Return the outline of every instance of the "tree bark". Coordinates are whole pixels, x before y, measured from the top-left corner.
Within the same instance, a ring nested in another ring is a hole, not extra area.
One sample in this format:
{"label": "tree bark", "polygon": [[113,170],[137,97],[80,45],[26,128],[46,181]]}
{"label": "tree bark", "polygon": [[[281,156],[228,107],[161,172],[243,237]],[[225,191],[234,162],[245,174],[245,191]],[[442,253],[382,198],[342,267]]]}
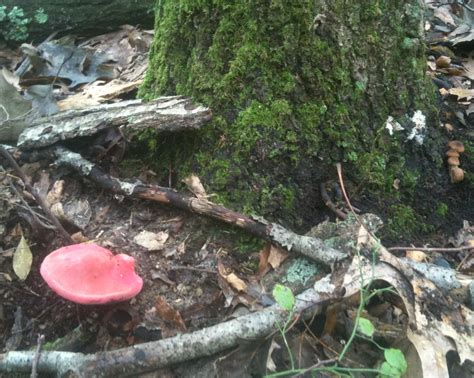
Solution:
{"label": "tree bark", "polygon": [[[214,122],[203,131],[190,159],[186,161],[174,144],[175,154],[163,153],[159,160],[164,166],[175,165],[179,180],[193,171],[225,203],[244,212],[255,212],[300,230],[321,220],[321,209],[325,206],[320,199],[319,184],[335,177],[334,163],[341,162],[345,168],[350,194],[359,207],[358,200],[363,199],[373,204],[371,209],[392,218],[400,215],[404,220],[392,223],[394,233],[410,226],[417,233],[423,202],[414,200],[414,193],[428,184],[433,193],[448,181],[441,169],[442,158],[434,105],[434,91],[425,71],[422,1],[417,0],[381,2],[374,0],[358,2],[327,0],[288,2],[262,0],[247,2],[187,1],[161,0],[156,5],[155,41],[150,54],[150,67],[140,93],[145,99],[164,94],[185,94],[211,108],[214,115]],[[392,131],[386,122],[390,115],[405,129]],[[164,156],[173,156],[179,163],[167,160]],[[185,154],[189,149],[188,145],[180,151]]]}
{"label": "tree bark", "polygon": [[[79,1],[71,0],[4,0],[1,5],[6,6],[7,13],[15,6],[22,9],[26,18],[31,19],[28,25],[28,43],[32,40],[39,42],[53,32],[65,32],[69,34],[77,33],[82,36],[95,35],[115,30],[122,24],[140,25],[146,28],[151,28],[153,24],[153,0],[132,1],[128,0],[83,0]],[[42,7],[47,17],[46,23],[37,23],[34,19],[35,12]],[[6,28],[13,25],[5,23]]]}

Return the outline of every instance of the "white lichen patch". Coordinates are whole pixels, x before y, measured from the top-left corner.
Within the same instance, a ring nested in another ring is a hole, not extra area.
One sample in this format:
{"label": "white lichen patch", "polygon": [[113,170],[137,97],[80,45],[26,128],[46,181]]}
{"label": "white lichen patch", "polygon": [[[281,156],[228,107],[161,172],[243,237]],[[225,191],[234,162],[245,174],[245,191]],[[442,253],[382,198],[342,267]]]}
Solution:
{"label": "white lichen patch", "polygon": [[393,136],[394,132],[395,131],[399,131],[404,130],[404,127],[401,126],[400,123],[395,120],[392,116],[388,116],[388,117],[385,123],[385,129],[387,129],[389,133],[390,136]]}
{"label": "white lichen patch", "polygon": [[414,125],[410,132],[411,133],[407,136],[407,140],[413,140],[413,139],[420,145],[422,145],[424,140],[425,135],[426,123],[426,117],[420,110],[416,110],[414,114],[411,119]]}
{"label": "white lichen patch", "polygon": [[131,183],[125,182],[119,180],[115,180],[119,183],[120,187],[120,189],[129,196],[132,195],[136,186],[140,185],[140,182]]}

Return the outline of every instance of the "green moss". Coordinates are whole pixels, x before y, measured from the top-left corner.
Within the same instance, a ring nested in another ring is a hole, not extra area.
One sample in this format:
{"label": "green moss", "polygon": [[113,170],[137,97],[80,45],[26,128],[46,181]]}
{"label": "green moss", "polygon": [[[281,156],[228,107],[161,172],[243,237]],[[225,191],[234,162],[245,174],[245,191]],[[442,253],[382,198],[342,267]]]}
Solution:
{"label": "green moss", "polygon": [[[411,111],[420,110],[432,116],[432,95],[424,95],[432,89],[425,75],[425,60],[422,41],[422,31],[418,28],[421,15],[416,0],[407,3],[401,0],[388,2],[373,0],[350,4],[342,0],[327,2],[306,0],[295,2],[270,1],[230,2],[212,0],[157,1],[155,36],[149,70],[139,94],[146,99],[165,94],[185,94],[211,107],[215,115],[212,123],[196,136],[190,161],[177,157],[181,161],[176,172],[179,177],[194,170],[221,202],[237,209],[291,221],[305,210],[308,199],[301,195],[318,183],[313,181],[313,175],[319,180],[327,179],[335,162],[344,162],[349,179],[362,184],[367,191],[379,197],[408,198],[411,190],[419,184],[418,176],[399,173],[411,171],[402,155],[407,152],[406,133],[390,137],[383,126],[389,114],[401,120]],[[397,191],[392,184],[396,178],[407,184]],[[165,164],[164,152],[159,150],[154,160]],[[321,13],[327,17],[318,27],[314,16]],[[429,140],[436,140],[436,133],[430,129]]]}
{"label": "green moss", "polygon": [[442,217],[446,217],[448,213],[449,209],[448,205],[446,203],[440,202],[442,203],[439,203],[435,211],[436,211],[437,214]]}
{"label": "green moss", "polygon": [[398,239],[402,234],[404,238],[408,237],[411,238],[423,233],[433,231],[433,226],[426,223],[422,216],[417,213],[411,206],[401,205],[394,205],[389,208],[388,213],[389,214],[387,228],[387,234],[392,237]]}

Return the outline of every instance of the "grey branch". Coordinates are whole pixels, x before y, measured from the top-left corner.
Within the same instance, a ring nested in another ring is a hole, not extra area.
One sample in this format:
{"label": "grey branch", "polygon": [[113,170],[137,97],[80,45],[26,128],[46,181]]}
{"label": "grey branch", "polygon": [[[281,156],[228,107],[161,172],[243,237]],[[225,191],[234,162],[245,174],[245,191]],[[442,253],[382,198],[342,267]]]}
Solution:
{"label": "grey branch", "polygon": [[27,127],[20,135],[18,141],[18,146],[25,149],[44,147],[51,145],[57,142],[74,138],[93,135],[102,130],[113,127],[120,127],[127,132],[137,131],[146,128],[153,128],[159,131],[179,131],[185,129],[197,129],[209,121],[212,116],[210,109],[200,106],[194,106],[189,99],[179,96],[160,97],[153,101],[144,103],[140,100],[123,101],[119,103],[100,105],[78,110],[71,110],[59,113],[49,117],[40,118]]}
{"label": "grey branch", "polygon": [[[88,355],[70,352],[42,352],[37,366],[38,372],[53,373],[59,376],[91,377],[102,376],[122,376],[130,374],[136,374],[161,368],[181,362],[214,354],[236,346],[243,339],[256,339],[265,337],[275,331],[277,323],[282,324],[287,318],[289,314],[276,304],[264,310],[250,314],[191,333],[179,335],[171,338],[150,342],[112,351]],[[31,371],[35,352],[29,351],[13,351],[5,354],[0,354],[0,373],[18,373]],[[315,310],[320,310],[323,304],[332,299],[328,293],[319,293],[311,288],[296,297],[295,313],[300,313],[311,308],[313,315]]]}

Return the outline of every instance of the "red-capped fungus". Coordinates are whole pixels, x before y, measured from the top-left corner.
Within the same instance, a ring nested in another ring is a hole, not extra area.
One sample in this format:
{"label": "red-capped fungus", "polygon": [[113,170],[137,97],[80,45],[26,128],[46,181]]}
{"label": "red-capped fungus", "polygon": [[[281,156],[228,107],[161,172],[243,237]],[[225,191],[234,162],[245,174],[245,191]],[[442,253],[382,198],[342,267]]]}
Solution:
{"label": "red-capped fungus", "polygon": [[135,262],[133,257],[123,254],[114,255],[111,251],[95,244],[82,243],[63,247],[50,253],[44,260],[40,269],[41,275],[51,289],[62,297],[74,302],[82,304],[102,304],[127,300],[137,295],[142,290],[143,280],[135,273]]}

